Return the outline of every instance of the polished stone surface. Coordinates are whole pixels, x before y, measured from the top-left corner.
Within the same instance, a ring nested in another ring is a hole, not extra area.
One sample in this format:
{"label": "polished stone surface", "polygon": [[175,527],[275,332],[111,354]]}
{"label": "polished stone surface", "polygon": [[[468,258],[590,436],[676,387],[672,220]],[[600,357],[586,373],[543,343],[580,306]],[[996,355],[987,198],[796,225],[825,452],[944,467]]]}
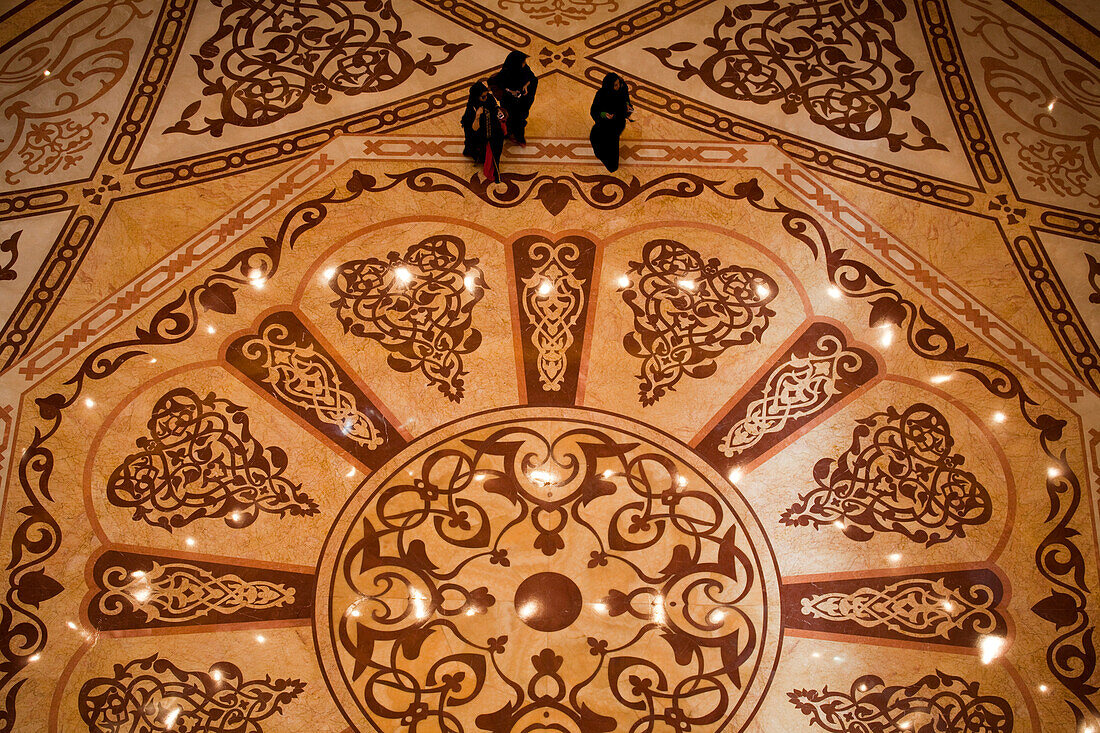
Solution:
{"label": "polished stone surface", "polygon": [[[567,0],[248,2],[237,0],[32,0],[0,13],[0,466],[5,593],[0,609],[0,732],[557,731],[1100,732],[1095,651],[1100,414],[1100,304],[1097,32],[1078,3],[982,0],[742,3]],[[509,48],[524,49],[540,82],[524,145],[506,144],[499,185],[463,156],[459,122],[471,82],[493,73]],[[588,104],[606,72],[625,78],[635,107],[612,175],[591,155]]]}

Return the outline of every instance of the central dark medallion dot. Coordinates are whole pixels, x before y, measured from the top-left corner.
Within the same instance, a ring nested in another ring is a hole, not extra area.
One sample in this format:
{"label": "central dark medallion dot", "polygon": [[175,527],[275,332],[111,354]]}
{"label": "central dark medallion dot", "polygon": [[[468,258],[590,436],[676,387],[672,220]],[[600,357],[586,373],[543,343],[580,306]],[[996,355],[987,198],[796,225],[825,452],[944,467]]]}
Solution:
{"label": "central dark medallion dot", "polygon": [[528,577],[517,588],[514,599],[516,612],[526,625],[538,631],[549,632],[564,629],[576,620],[582,608],[582,595],[577,585],[566,576],[552,572],[543,572]]}

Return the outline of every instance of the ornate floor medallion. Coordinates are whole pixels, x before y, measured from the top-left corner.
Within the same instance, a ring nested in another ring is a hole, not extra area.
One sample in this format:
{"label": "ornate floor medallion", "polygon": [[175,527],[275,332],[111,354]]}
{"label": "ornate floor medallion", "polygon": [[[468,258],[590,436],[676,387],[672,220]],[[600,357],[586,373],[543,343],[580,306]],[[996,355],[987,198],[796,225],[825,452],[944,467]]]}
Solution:
{"label": "ornate floor medallion", "polygon": [[738,731],[749,721],[770,681],[779,648],[778,570],[757,518],[734,487],[677,440],[633,421],[589,410],[512,408],[469,417],[423,436],[370,477],[350,496],[323,549],[315,601],[315,634],[323,671],[343,712],[359,730],[415,730],[422,720],[453,731],[570,730],[601,731],[669,728],[696,731]]}
{"label": "ornate floor medallion", "polygon": [[[1100,570],[1100,169],[1098,73],[1084,0],[324,0],[11,0],[0,18],[0,276],[0,733],[1072,733],[1100,732]],[[514,49],[539,79],[523,145],[505,143],[497,182],[466,156],[462,122],[473,81],[491,77]],[[620,75],[635,109],[619,140],[616,172],[592,155],[590,103],[610,71]]]}

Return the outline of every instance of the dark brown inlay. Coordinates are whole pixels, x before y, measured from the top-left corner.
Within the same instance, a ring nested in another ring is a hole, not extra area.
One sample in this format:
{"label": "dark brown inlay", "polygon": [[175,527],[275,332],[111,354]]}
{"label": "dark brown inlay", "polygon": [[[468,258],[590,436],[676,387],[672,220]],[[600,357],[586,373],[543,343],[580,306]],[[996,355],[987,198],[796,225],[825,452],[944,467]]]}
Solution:
{"label": "dark brown inlay", "polygon": [[[903,150],[949,150],[944,144],[933,137],[929,125],[913,113],[909,100],[916,94],[915,62],[902,50],[895,24],[904,20],[907,11],[904,3],[886,3],[872,15],[852,11],[845,4],[800,3],[741,3],[724,7],[712,27],[711,36],[696,43],[682,38],[665,47],[645,49],[682,82],[697,76],[711,91],[729,99],[776,107],[788,116],[803,113],[813,123],[850,140],[884,140],[892,152]],[[805,58],[828,59],[826,63],[811,63],[812,71],[807,70]],[[819,31],[828,26],[828,35]]]}
{"label": "dark brown inlay", "polygon": [[989,569],[977,568],[968,570],[931,572],[898,576],[871,576],[846,579],[816,578],[780,586],[785,627],[828,633],[967,647],[974,647],[983,635],[993,634],[1004,636],[1007,632],[1007,624],[1002,612],[1004,594],[1001,580]]}
{"label": "dark brown inlay", "polygon": [[156,403],[147,422],[148,434],[136,438],[138,449],[114,469],[106,485],[106,496],[111,505],[132,511],[132,518],[171,531],[205,518],[223,518],[226,525],[235,529],[250,526],[262,512],[280,517],[308,517],[318,514],[318,503],[288,476],[286,452],[277,446],[265,446],[251,434],[248,410],[210,391],[203,397],[186,387],[178,387],[165,393]]}
{"label": "dark brown inlay", "polygon": [[279,726],[262,727],[261,723],[286,713],[288,707],[305,689],[306,683],[298,679],[275,678],[269,673],[248,679],[238,666],[226,661],[218,661],[207,671],[182,668],[155,653],[148,657],[114,665],[111,677],[93,677],[81,686],[78,701],[79,715],[89,731],[116,730],[140,731],[167,730],[190,731],[253,731],[259,733]]}
{"label": "dark brown inlay", "polygon": [[348,261],[337,267],[329,285],[338,298],[331,303],[346,334],[378,342],[388,353],[386,364],[400,374],[420,370],[430,386],[434,386],[451,401],[460,403],[465,393],[465,369],[462,357],[475,351],[482,342],[482,333],[472,326],[474,308],[488,290],[475,257],[467,257],[466,244],[460,237],[439,233],[408,247],[403,254],[390,250],[385,261],[374,257]]}
{"label": "dark brown inlay", "polygon": [[572,624],[577,618],[582,608],[582,598],[580,590],[572,580],[562,574],[551,572],[544,572],[530,576],[519,585],[515,594],[514,601],[517,615],[529,626],[535,630],[547,632],[561,630]]}
{"label": "dark brown inlay", "polygon": [[512,249],[526,394],[528,404],[572,405],[577,394],[586,323],[590,306],[596,246],[591,240],[580,236],[570,236],[554,241],[540,235],[529,235],[516,240]]}
{"label": "dark brown inlay", "polygon": [[786,351],[774,360],[774,366],[761,376],[747,392],[743,393],[712,428],[694,446],[714,466],[723,470],[744,465],[763,455],[798,430],[827,414],[878,374],[879,364],[870,352],[851,343],[850,336],[831,322],[811,322]]}
{"label": "dark brown inlay", "polygon": [[[725,489],[685,446],[632,421],[582,409],[530,407],[487,411],[425,435],[368,480],[349,499],[328,538],[318,569],[314,621],[321,667],[342,711],[357,730],[407,730],[408,700],[426,700],[424,714],[447,720],[453,732],[531,730],[530,721],[548,710],[554,715],[539,730],[626,731],[652,727],[652,710],[689,710],[691,731],[742,731],[771,677],[781,625],[777,571],[762,531],[735,488]],[[463,680],[457,693],[439,681],[444,674]],[[505,700],[496,695],[501,688],[516,692]],[[643,685],[657,675],[661,688]]]}
{"label": "dark brown inlay", "polygon": [[232,342],[226,352],[226,361],[249,380],[307,424],[319,431],[366,466],[376,468],[406,445],[403,437],[368,397],[337,359],[333,357],[296,314],[286,311],[272,314],[262,321],[254,334],[247,334]]}
{"label": "dark brown inlay", "polygon": [[220,136],[225,127],[252,128],[273,124],[313,103],[325,104],[332,100],[363,94],[375,94],[396,88],[418,73],[430,76],[471,44],[453,43],[429,36],[418,39],[430,52],[414,59],[413,34],[403,29],[404,21],[388,0],[377,3],[318,3],[308,11],[296,3],[288,6],[262,3],[229,3],[220,14],[218,29],[202,43],[200,54],[193,56],[203,95],[183,108],[180,119],[166,129],[165,133]]}
{"label": "dark brown inlay", "polygon": [[839,523],[848,539],[868,541],[878,532],[893,532],[928,546],[966,536],[966,528],[983,525],[993,516],[993,502],[987,489],[974,474],[963,469],[967,459],[953,451],[955,443],[947,418],[930,405],[918,402],[901,411],[893,405],[856,421],[850,446],[836,458],[821,458],[812,469],[815,485],[780,515],[780,522],[789,526],[829,527]]}
{"label": "dark brown inlay", "polygon": [[88,604],[87,617],[95,629],[105,631],[205,625],[308,618],[315,584],[312,575],[279,570],[114,550],[107,550],[96,560],[92,574],[93,587],[96,592]]}

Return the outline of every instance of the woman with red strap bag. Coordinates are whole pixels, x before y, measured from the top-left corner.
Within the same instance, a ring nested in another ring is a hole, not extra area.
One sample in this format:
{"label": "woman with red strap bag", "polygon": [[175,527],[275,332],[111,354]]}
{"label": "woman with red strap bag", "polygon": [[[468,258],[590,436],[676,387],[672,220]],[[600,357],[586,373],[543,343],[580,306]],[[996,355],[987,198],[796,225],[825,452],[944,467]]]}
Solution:
{"label": "woman with red strap bag", "polygon": [[499,183],[499,163],[504,141],[507,134],[506,116],[485,81],[478,81],[471,89],[466,109],[461,121],[465,136],[464,154],[482,167],[485,178]]}

